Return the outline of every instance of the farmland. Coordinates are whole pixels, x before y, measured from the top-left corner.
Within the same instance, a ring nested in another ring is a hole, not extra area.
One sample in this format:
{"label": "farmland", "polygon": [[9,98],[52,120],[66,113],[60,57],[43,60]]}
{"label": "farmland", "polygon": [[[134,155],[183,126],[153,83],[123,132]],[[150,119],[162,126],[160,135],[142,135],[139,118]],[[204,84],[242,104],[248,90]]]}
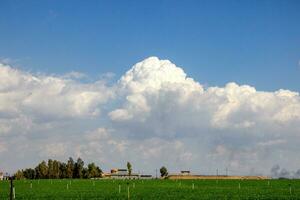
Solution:
{"label": "farmland", "polygon": [[[20,180],[14,181],[16,195],[16,199],[92,199],[128,199],[128,187],[129,189],[129,199],[300,199],[300,180],[176,180],[114,180],[91,180],[73,179],[53,180],[45,179],[43,180]],[[9,181],[0,181],[0,199],[9,199]]]}

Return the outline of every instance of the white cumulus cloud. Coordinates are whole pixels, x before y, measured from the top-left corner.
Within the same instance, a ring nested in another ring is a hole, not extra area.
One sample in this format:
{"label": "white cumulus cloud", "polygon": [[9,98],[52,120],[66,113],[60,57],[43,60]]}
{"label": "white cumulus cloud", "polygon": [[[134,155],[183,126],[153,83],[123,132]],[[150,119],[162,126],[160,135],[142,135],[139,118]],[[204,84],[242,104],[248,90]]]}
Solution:
{"label": "white cumulus cloud", "polygon": [[[222,168],[228,167],[234,170],[241,170],[245,173],[253,170],[265,173],[275,164],[289,163],[291,168],[296,168],[300,163],[300,159],[296,159],[300,144],[300,97],[298,92],[280,89],[276,91],[259,91],[248,85],[240,85],[234,82],[228,83],[224,86],[213,86],[205,87],[200,83],[188,76],[181,67],[177,66],[168,60],[161,60],[156,57],[150,57],[132,66],[116,83],[109,86],[102,80],[87,83],[80,80],[87,76],[76,72],[60,76],[48,75],[38,75],[18,70],[5,64],[0,64],[0,159],[7,161],[0,168],[7,168],[11,165],[22,166],[22,159],[26,159],[26,166],[38,161],[49,157],[60,158],[66,158],[70,156],[80,156],[89,161],[97,161],[105,167],[118,167],[128,161],[132,161],[137,168],[150,171],[162,165],[170,166],[170,170],[188,169],[199,170],[200,173],[211,173],[212,166]],[[8,158],[22,151],[18,156],[19,162]]]}
{"label": "white cumulus cloud", "polygon": [[89,84],[84,84],[68,78],[63,78],[52,76],[40,76],[17,70],[7,65],[0,65],[0,116],[15,117],[22,115],[31,116],[37,119],[47,118],[90,117],[97,116],[100,112],[100,105],[106,103],[108,99],[113,96],[113,91],[106,88],[106,86],[101,82],[96,82]]}

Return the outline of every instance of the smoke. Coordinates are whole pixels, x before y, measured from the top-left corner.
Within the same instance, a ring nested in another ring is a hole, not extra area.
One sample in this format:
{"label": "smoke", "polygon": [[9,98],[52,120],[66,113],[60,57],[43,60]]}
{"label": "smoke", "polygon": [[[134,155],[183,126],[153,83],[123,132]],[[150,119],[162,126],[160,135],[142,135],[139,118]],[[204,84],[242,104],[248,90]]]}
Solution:
{"label": "smoke", "polygon": [[274,178],[300,178],[300,169],[298,169],[295,173],[294,171],[290,171],[284,168],[282,168],[278,165],[274,165],[271,169],[271,176]]}
{"label": "smoke", "polygon": [[276,165],[272,167],[271,170],[271,176],[274,177],[278,177],[279,172],[280,168],[280,166],[278,165]]}
{"label": "smoke", "polygon": [[295,173],[295,178],[300,178],[300,169],[298,169]]}

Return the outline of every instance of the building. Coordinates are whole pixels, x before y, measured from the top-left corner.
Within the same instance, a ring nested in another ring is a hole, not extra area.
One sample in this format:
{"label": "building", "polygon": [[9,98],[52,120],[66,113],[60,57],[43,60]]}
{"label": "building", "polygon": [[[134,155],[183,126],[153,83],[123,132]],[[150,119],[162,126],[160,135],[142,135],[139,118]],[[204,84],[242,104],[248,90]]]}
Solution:
{"label": "building", "polygon": [[111,172],[110,178],[115,179],[137,179],[139,178],[139,174],[135,173],[133,173],[129,176],[128,170],[126,169],[112,169]]}
{"label": "building", "polygon": [[184,171],[181,171],[181,175],[190,175],[190,171],[186,170],[182,170]]}
{"label": "building", "polygon": [[112,169],[111,172],[115,172],[111,174],[126,175],[128,174],[127,169]]}
{"label": "building", "polygon": [[143,174],[141,175],[138,173],[133,173],[129,176],[128,170],[126,169],[121,169],[113,168],[115,169],[111,169],[110,173],[104,173],[103,172],[102,177],[106,178],[115,179],[152,179],[152,175],[147,175]]}
{"label": "building", "polygon": [[152,179],[153,178],[152,175],[143,175],[145,174],[141,175],[140,174],[139,179]]}
{"label": "building", "polygon": [[3,180],[4,179],[4,175],[3,172],[0,172],[0,180]]}

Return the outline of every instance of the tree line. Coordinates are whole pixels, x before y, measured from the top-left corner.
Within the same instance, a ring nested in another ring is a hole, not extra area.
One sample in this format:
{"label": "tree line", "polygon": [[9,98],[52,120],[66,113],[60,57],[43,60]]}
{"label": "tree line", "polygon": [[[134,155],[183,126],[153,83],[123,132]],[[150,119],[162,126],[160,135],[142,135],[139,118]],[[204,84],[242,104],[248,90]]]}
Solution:
{"label": "tree line", "polygon": [[48,162],[44,161],[40,162],[35,168],[29,168],[21,170],[19,170],[13,175],[17,179],[50,179],[71,178],[94,178],[101,177],[102,173],[102,171],[99,166],[98,166],[94,163],[89,163],[86,168],[84,165],[84,161],[80,158],[78,158],[76,162],[74,161],[72,157],[71,157],[66,161],[68,162],[62,162],[55,160],[49,159]]}
{"label": "tree line", "polygon": [[[66,162],[62,162],[57,160],[48,159],[48,162],[44,161],[40,162],[35,168],[30,168],[19,170],[12,176],[16,179],[51,179],[74,178],[101,178],[103,173],[99,166],[92,162],[87,165],[87,167],[84,166],[84,161],[80,158],[75,162],[71,156]],[[168,175],[168,169],[164,166],[160,168],[161,177],[165,179]],[[127,162],[127,167],[128,175],[131,176],[132,172],[132,166],[130,162]]]}

